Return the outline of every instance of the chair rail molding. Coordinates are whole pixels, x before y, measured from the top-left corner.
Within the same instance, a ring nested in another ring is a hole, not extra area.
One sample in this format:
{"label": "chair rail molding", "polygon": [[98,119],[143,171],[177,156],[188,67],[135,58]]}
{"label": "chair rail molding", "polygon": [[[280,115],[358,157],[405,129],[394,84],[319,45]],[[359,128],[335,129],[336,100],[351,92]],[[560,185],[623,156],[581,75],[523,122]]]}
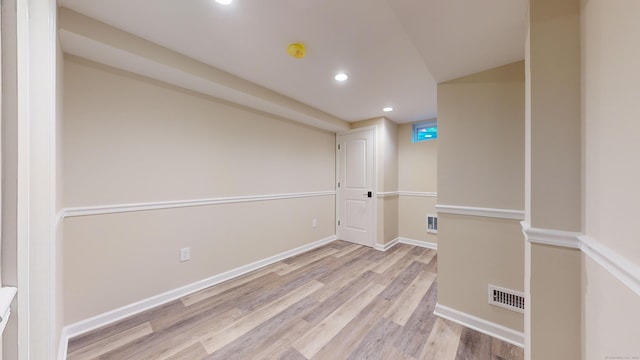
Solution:
{"label": "chair rail molding", "polygon": [[193,199],[185,200],[137,203],[106,205],[75,207],[65,208],[59,217],[65,218],[70,217],[130,212],[166,209],[189,207],[251,202],[266,201],[311,197],[328,196],[332,196],[336,195],[336,191],[332,190],[330,191],[306,192],[259,195],[211,198]]}
{"label": "chair rail molding", "polygon": [[598,264],[610,274],[637,294],[640,295],[640,267],[621,254],[609,248],[602,242],[582,233],[540,228],[533,228],[526,221],[521,222],[522,229],[525,239],[531,243],[541,244],[580,250],[582,252],[592,260]]}
{"label": "chair rail molding", "polygon": [[438,213],[461,215],[475,216],[517,220],[524,220],[524,211],[522,210],[475,207],[469,206],[451,205],[439,204],[435,206]]}

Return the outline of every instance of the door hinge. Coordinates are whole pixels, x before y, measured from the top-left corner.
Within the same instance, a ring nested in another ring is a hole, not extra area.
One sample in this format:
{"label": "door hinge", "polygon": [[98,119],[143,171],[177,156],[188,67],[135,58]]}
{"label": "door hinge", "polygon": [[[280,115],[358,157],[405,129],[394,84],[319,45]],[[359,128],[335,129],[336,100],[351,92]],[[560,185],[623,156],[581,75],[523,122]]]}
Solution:
{"label": "door hinge", "polygon": [[338,145],[338,150],[342,149],[341,148],[341,146],[339,143]]}
{"label": "door hinge", "polygon": [[338,182],[337,185],[338,188],[340,188],[340,182]]}
{"label": "door hinge", "polygon": [[339,219],[338,221],[338,225],[339,227],[341,223]]}

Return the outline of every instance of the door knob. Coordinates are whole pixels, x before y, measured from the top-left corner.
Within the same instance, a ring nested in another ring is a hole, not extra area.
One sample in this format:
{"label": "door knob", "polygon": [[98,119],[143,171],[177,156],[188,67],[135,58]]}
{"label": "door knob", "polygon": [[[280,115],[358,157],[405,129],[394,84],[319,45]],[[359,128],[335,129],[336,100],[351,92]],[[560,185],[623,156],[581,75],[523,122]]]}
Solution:
{"label": "door knob", "polygon": [[372,197],[372,193],[373,192],[369,191],[365,194],[362,195],[365,196],[366,196],[370,198]]}

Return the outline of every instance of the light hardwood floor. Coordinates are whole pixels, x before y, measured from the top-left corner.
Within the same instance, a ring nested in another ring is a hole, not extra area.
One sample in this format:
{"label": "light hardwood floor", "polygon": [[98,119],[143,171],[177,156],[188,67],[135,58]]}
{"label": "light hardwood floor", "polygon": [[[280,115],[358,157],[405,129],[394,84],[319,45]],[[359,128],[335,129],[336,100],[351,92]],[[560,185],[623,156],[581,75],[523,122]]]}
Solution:
{"label": "light hardwood floor", "polygon": [[344,359],[437,359],[519,360],[524,358],[522,349],[437,317],[433,313],[437,298],[437,257],[435,251],[402,244],[383,252],[341,241],[336,241],[327,245],[198,292],[106,327],[74,338],[69,342],[68,359],[177,359],[288,359],[292,360],[319,359],[339,360]]}

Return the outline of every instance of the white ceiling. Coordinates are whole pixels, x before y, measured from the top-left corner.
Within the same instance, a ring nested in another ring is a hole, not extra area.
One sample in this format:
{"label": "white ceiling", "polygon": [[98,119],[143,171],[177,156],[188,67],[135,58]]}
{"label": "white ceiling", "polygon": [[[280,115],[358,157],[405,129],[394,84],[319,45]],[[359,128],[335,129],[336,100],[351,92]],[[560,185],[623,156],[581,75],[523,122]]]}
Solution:
{"label": "white ceiling", "polygon": [[[60,0],[60,5],[202,62],[346,121],[350,122],[384,116],[398,123],[411,122],[437,116],[436,83],[519,60],[524,57],[527,0],[236,0],[227,7],[210,0]],[[61,39],[64,51],[91,58],[96,48],[83,45],[82,37],[67,34]],[[286,52],[287,44],[300,41],[307,46],[307,56],[302,59],[290,58]],[[332,77],[341,70],[351,77],[344,83],[337,83]],[[384,106],[392,106],[395,111],[388,113],[381,112]],[[251,101],[231,100],[253,107]]]}

